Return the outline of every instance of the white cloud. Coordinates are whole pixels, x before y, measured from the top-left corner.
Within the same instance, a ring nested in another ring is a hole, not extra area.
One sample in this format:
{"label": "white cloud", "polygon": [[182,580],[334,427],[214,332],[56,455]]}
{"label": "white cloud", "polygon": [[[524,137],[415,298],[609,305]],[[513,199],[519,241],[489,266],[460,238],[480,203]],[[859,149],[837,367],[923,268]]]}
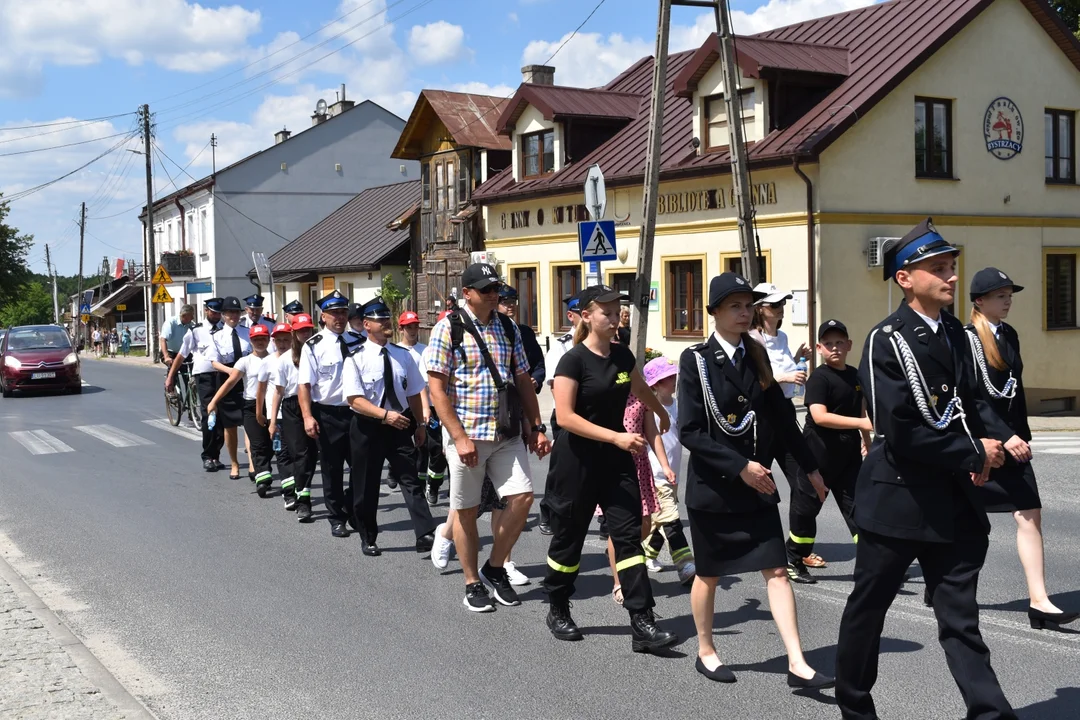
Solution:
{"label": "white cloud", "polygon": [[[771,0],[752,12],[733,11],[731,20],[734,31],[740,35],[750,35],[820,17],[852,10],[871,5],[880,0]],[[700,47],[707,37],[716,30],[715,15],[710,12],[698,15],[693,24],[688,26],[672,24],[669,49],[675,52]]]}
{"label": "white cloud", "polygon": [[414,61],[422,65],[428,65],[456,61],[470,54],[465,45],[465,35],[462,27],[441,20],[422,26],[413,26],[410,31],[408,45]]}
{"label": "white cloud", "polygon": [[[551,63],[557,68],[555,78],[556,84],[583,87],[596,87],[605,84],[642,57],[652,55],[654,51],[654,43],[637,38],[626,39],[621,34],[613,33],[606,37],[598,33],[578,33],[562,49]],[[534,40],[527,45],[522,56],[522,65],[546,62],[570,34],[553,41]]]}
{"label": "white cloud", "polygon": [[449,89],[453,91],[481,95],[485,95],[499,97],[509,97],[516,91],[517,87],[504,84],[490,85],[483,82],[474,81],[470,82],[452,84]]}
{"label": "white cloud", "polygon": [[[26,2],[22,0],[0,0],[0,15],[4,20],[0,27],[0,96],[32,93],[40,87],[44,65],[87,65],[97,63],[106,57],[119,58],[132,65],[140,65],[148,60],[169,69],[191,72],[213,71],[244,55],[247,41],[260,27],[261,13],[233,5],[210,8],[183,0],[156,0],[152,3],[135,0],[80,0],[76,2]],[[3,72],[13,68],[15,73]]]}

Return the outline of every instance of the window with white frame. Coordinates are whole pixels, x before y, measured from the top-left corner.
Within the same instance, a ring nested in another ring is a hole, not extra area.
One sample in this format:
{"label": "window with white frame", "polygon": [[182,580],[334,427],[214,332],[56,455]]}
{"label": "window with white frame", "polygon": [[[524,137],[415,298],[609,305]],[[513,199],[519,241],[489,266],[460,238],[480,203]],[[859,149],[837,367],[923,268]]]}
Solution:
{"label": "window with white frame", "polygon": [[207,208],[201,208],[199,215],[199,250],[200,254],[207,254],[209,250],[208,223]]}

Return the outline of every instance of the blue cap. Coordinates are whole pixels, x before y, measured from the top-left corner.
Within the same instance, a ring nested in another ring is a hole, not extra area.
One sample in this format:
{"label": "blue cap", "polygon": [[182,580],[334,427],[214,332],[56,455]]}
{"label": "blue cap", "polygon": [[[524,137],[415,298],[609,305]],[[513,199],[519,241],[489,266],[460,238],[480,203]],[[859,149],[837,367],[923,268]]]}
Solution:
{"label": "blue cap", "polygon": [[217,312],[221,312],[223,307],[224,299],[217,297],[211,298],[204,301],[204,307]]}
{"label": "blue cap", "polygon": [[928,217],[887,251],[883,267],[883,274],[886,281],[894,278],[899,270],[918,262],[943,254],[959,255],[960,250],[950,245],[937,231],[932,219]]}
{"label": "blue cap", "polygon": [[256,294],[248,297],[244,298],[244,302],[248,307],[252,307],[259,308],[263,307],[264,297]]}
{"label": "blue cap", "polygon": [[518,291],[510,285],[502,284],[499,290],[499,298],[505,300],[517,301],[519,297]]}
{"label": "blue cap", "polygon": [[577,294],[573,295],[565,297],[563,301],[567,306],[567,310],[575,312],[580,312],[580,300]]}
{"label": "blue cap", "polygon": [[338,309],[348,309],[349,305],[349,300],[336,289],[329,294],[318,300],[318,305],[322,311]]}
{"label": "blue cap", "polygon": [[304,305],[298,300],[294,300],[283,306],[283,312],[287,314],[298,314],[304,312]]}
{"label": "blue cap", "polygon": [[366,319],[373,319],[384,320],[392,318],[390,309],[385,303],[381,297],[377,297],[367,302],[363,307],[363,317]]}

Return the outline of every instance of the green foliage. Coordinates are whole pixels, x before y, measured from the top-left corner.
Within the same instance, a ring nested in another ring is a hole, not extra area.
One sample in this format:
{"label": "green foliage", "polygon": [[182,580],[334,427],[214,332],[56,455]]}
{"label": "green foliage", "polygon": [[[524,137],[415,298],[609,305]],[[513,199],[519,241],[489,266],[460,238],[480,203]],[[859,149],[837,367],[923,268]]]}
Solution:
{"label": "green foliage", "polygon": [[1051,0],[1049,5],[1057,12],[1068,27],[1080,38],[1080,0]]}
{"label": "green foliage", "polygon": [[381,296],[383,300],[390,308],[392,315],[395,319],[402,311],[404,307],[404,301],[411,295],[411,288],[410,271],[406,268],[403,272],[402,281],[403,279],[404,289],[398,287],[393,275],[388,274],[383,276],[382,283]]}
{"label": "green foliage", "polygon": [[5,223],[10,208],[0,199],[0,308],[17,298],[22,284],[28,281],[30,273],[26,263],[26,257],[33,243],[33,237],[29,235],[20,235],[17,229]]}
{"label": "green foliage", "polygon": [[662,353],[654,350],[652,348],[646,347],[645,352],[645,363],[662,356]]}
{"label": "green foliage", "polygon": [[0,326],[9,327],[21,325],[42,324],[50,323],[54,321],[51,285],[47,288],[43,283],[31,282],[20,286],[15,294],[15,298],[0,306]]}

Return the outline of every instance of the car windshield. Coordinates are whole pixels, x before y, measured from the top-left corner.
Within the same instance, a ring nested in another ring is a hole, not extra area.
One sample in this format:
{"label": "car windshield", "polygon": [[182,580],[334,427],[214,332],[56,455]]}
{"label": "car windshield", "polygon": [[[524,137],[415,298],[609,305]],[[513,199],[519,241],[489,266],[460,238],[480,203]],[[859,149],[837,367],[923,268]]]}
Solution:
{"label": "car windshield", "polygon": [[17,328],[10,331],[7,343],[7,350],[71,349],[71,344],[65,332],[59,328]]}

